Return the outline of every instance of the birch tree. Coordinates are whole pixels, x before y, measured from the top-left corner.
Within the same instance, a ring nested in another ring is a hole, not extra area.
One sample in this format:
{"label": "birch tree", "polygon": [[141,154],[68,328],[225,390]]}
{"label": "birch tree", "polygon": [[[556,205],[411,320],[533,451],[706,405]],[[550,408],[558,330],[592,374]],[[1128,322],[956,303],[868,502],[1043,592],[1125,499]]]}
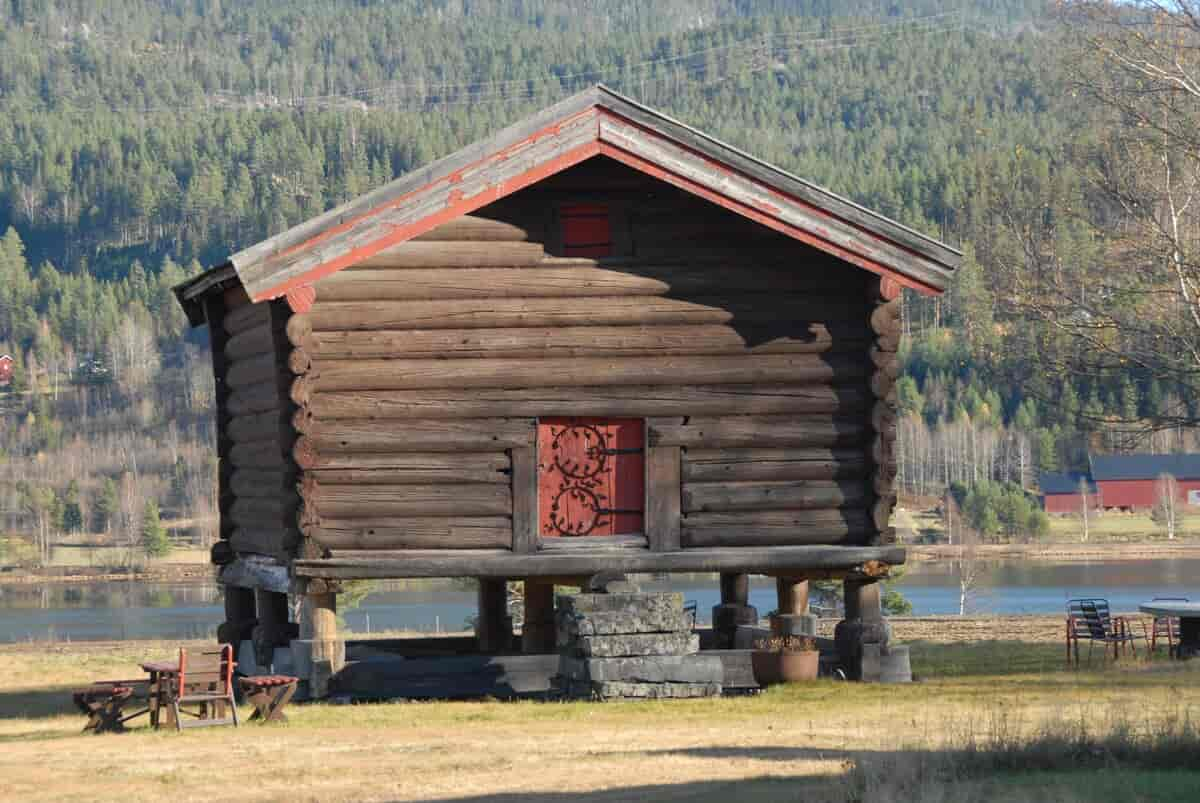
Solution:
{"label": "birch tree", "polygon": [[1176,535],[1179,517],[1179,486],[1176,478],[1166,472],[1159,475],[1155,485],[1156,500],[1152,513],[1153,520],[1165,528],[1169,540],[1174,540]]}

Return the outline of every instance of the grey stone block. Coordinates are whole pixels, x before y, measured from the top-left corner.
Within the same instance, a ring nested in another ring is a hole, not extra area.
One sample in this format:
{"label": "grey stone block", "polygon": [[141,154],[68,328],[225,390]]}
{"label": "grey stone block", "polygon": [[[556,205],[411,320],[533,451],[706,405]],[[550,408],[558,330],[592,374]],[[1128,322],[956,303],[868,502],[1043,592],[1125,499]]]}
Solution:
{"label": "grey stone block", "polygon": [[654,611],[683,611],[683,594],[674,592],[651,592],[647,593],[619,593],[559,595],[556,604],[557,609],[569,613],[584,614],[596,612],[610,612],[632,610],[637,610],[647,613]]}
{"label": "grey stone block", "polygon": [[911,683],[912,679],[909,650],[908,646],[895,645],[889,646],[877,644],[864,644],[862,648],[862,673],[861,680],[865,682],[892,683]]}
{"label": "grey stone block", "polygon": [[583,687],[580,691],[586,690],[586,695],[604,700],[613,699],[683,699],[719,696],[722,690],[720,683],[643,683],[621,682],[593,682],[584,684],[572,684],[572,696],[585,696],[574,691],[578,685]]}
{"label": "grey stone block", "polygon": [[683,612],[657,608],[645,609],[632,607],[626,610],[589,612],[585,614],[563,611],[558,612],[556,619],[560,646],[565,641],[577,636],[631,634],[691,631],[692,618]]}
{"label": "grey stone block", "polygon": [[691,633],[656,633],[651,634],[591,636],[580,636],[562,649],[566,654],[584,657],[606,657],[688,655],[699,652],[699,636]]}
{"label": "grey stone block", "polygon": [[679,656],[656,656],[613,658],[592,658],[588,659],[563,657],[560,661],[559,674],[571,681],[599,681],[657,683],[722,683],[724,674],[722,662],[718,656],[698,655],[683,655]]}

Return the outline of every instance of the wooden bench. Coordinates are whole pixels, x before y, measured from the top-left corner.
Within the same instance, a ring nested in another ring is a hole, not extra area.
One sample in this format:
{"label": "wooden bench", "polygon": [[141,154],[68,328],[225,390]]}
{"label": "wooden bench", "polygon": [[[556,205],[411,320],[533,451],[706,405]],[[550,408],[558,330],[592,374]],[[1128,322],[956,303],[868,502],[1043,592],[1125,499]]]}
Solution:
{"label": "wooden bench", "polygon": [[124,708],[135,692],[133,681],[123,681],[107,682],[96,682],[86,689],[77,690],[73,694],[73,701],[83,714],[88,715],[88,721],[83,730],[98,733],[118,733],[126,731],[125,721],[144,712],[139,712],[125,717]]}
{"label": "wooden bench", "polygon": [[290,701],[297,690],[298,678],[284,675],[267,675],[263,676],[241,677],[239,682],[245,698],[256,707],[249,721],[261,720],[266,721],[285,722],[287,718],[282,711]]}

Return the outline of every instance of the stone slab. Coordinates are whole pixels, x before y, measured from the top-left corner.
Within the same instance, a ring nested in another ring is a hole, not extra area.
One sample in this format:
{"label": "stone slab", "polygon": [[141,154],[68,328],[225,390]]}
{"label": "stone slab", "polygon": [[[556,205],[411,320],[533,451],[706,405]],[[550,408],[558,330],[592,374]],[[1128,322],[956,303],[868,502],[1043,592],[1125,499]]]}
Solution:
{"label": "stone slab", "polygon": [[912,679],[909,650],[908,646],[894,645],[864,644],[862,648],[862,667],[861,680],[865,682],[892,683],[911,683]]}
{"label": "stone slab", "polygon": [[699,652],[699,636],[691,633],[656,633],[651,634],[592,636],[581,636],[574,640],[567,646],[562,648],[568,656],[589,657],[661,656],[678,655],[689,655]]}
{"label": "stone slab", "polygon": [[675,592],[647,592],[641,593],[571,594],[558,596],[556,606],[557,610],[578,614],[623,611],[635,609],[648,614],[653,611],[683,611],[683,594]]}
{"label": "stone slab", "polygon": [[687,632],[692,630],[692,617],[681,610],[675,611],[659,607],[646,609],[637,606],[626,610],[579,613],[560,611],[557,616],[557,628],[559,645],[576,636]]}
{"label": "stone slab", "polygon": [[569,681],[662,683],[722,683],[724,678],[724,667],[720,657],[709,655],[683,655],[679,656],[656,656],[613,658],[593,658],[587,659],[563,657],[560,662],[559,673]]}
{"label": "stone slab", "polygon": [[644,683],[622,682],[575,682],[570,684],[569,695],[574,698],[625,699],[692,699],[719,696],[723,690],[720,683]]}

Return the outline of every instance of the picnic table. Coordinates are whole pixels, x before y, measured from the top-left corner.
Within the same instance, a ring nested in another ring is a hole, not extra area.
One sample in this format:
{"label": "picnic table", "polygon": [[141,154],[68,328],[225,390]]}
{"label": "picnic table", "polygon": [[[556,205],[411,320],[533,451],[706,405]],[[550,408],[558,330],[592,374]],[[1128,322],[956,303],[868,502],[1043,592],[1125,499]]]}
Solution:
{"label": "picnic table", "polygon": [[1180,620],[1179,643],[1175,653],[1177,657],[1183,659],[1200,656],[1200,602],[1157,600],[1139,604],[1139,611],[1157,617],[1176,617]]}
{"label": "picnic table", "polygon": [[140,664],[141,668],[149,675],[149,692],[148,709],[151,727],[156,728],[163,724],[162,719],[165,714],[167,724],[174,724],[174,714],[171,697],[179,671],[179,659],[168,659],[160,661],[151,661]]}

